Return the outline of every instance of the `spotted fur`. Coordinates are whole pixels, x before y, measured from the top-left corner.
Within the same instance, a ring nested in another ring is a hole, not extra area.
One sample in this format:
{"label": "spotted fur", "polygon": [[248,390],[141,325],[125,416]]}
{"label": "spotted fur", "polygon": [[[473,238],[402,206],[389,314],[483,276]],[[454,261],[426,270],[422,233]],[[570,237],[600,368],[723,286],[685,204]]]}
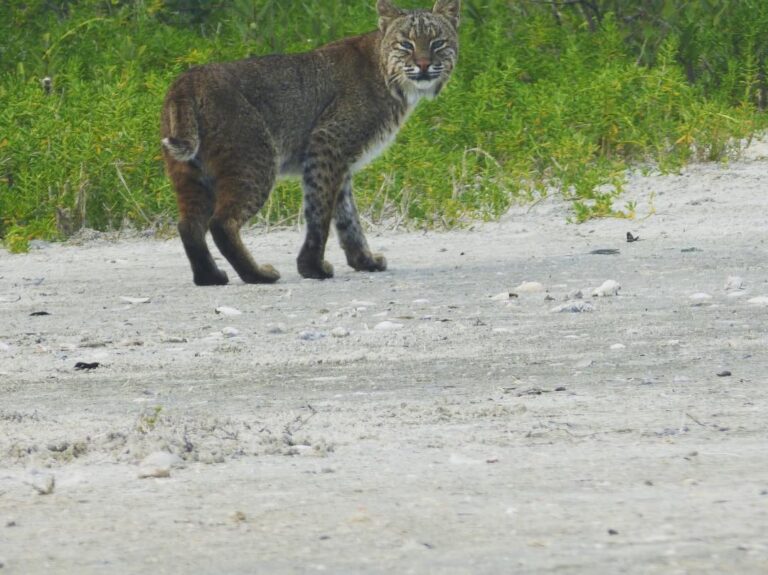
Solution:
{"label": "spotted fur", "polygon": [[402,10],[387,0],[378,0],[379,30],[338,41],[305,54],[263,56],[235,62],[209,64],[185,71],[171,86],[163,107],[161,130],[166,169],[177,194],[179,210],[179,232],[197,285],[226,284],[227,274],[217,267],[207,246],[206,235],[209,230],[217,247],[245,283],[271,283],[281,276],[270,264],[257,264],[243,244],[238,230],[264,205],[278,177],[292,175],[301,177],[307,226],[306,237],[297,259],[298,272],[304,277],[321,279],[333,276],[333,267],[323,258],[331,222],[335,221],[337,234],[349,265],[356,270],[379,271],[386,269],[386,258],[370,251],[362,229],[352,193],[352,176],[388,146],[416,104],[423,98],[435,98],[451,75],[458,55],[459,0],[437,0],[432,10]]}

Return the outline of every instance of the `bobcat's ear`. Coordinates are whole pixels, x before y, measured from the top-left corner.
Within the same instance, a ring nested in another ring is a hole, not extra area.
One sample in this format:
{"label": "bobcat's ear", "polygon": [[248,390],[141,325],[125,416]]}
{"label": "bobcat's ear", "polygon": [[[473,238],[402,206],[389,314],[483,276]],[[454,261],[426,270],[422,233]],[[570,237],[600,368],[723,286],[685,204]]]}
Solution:
{"label": "bobcat's ear", "polygon": [[405,13],[402,10],[396,7],[388,0],[377,0],[377,4],[376,6],[379,17],[379,28],[382,32],[386,30],[391,22],[391,21]]}
{"label": "bobcat's ear", "polygon": [[436,0],[433,10],[433,14],[439,14],[447,18],[455,28],[458,28],[460,17],[460,0]]}

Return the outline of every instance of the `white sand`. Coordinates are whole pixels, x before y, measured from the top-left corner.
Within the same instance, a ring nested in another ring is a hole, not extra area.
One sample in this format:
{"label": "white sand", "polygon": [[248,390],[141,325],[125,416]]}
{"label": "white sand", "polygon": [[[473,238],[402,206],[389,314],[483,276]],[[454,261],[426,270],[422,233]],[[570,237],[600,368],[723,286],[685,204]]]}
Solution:
{"label": "white sand", "polygon": [[[387,573],[477,574],[486,573],[768,573],[768,306],[759,304],[768,294],[768,163],[756,145],[743,160],[727,165],[694,165],[679,176],[632,176],[626,200],[635,199],[642,219],[593,221],[579,226],[566,224],[567,206],[554,199],[512,211],[499,222],[452,233],[370,233],[369,243],[386,254],[392,269],[379,275],[349,271],[335,242],[328,251],[338,277],[325,283],[300,279],[294,268],[301,232],[247,233],[246,241],[259,261],[276,264],[284,278],[277,285],[195,288],[179,241],[131,240],[42,247],[22,256],[0,252],[0,573]],[[551,313],[579,290],[591,313]],[[160,452],[178,455],[154,474],[140,472]],[[613,297],[589,297],[608,279],[622,285]],[[503,297],[525,282],[539,282],[544,289]],[[101,364],[93,370],[75,370],[76,362]],[[619,249],[618,255],[591,255],[595,249]],[[741,279],[740,287],[725,289],[729,276]],[[712,299],[692,301],[693,293],[708,293]],[[626,243],[628,230],[641,241]]]}

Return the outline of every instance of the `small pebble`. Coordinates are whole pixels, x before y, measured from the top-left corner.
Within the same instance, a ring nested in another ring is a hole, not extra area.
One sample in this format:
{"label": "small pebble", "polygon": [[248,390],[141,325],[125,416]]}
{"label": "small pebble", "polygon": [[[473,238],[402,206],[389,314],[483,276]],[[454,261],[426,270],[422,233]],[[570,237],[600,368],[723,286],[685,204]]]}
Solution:
{"label": "small pebble", "polygon": [[92,370],[98,368],[101,364],[98,362],[77,362],[74,367],[74,369],[79,370]]}
{"label": "small pebble", "polygon": [[620,343],[615,343],[614,345],[613,343],[610,347],[611,350],[622,350],[626,348],[626,347],[624,344]]}
{"label": "small pebble", "polygon": [[551,309],[551,312],[556,313],[575,313],[590,312],[594,311],[594,307],[588,302],[583,301],[579,300],[580,301],[575,301],[567,302],[563,304]]}
{"label": "small pebble", "polygon": [[608,297],[617,295],[621,288],[620,284],[614,280],[607,280],[599,287],[594,289],[592,293],[592,297]]}
{"label": "small pebble", "polygon": [[239,335],[240,331],[237,328],[229,326],[222,329],[221,332],[225,337],[229,338],[233,338]]}
{"label": "small pebble", "polygon": [[285,324],[280,323],[276,324],[270,324],[267,329],[267,333],[274,335],[278,334],[282,334],[286,332],[286,328]]}
{"label": "small pebble", "polygon": [[226,316],[236,316],[243,315],[241,311],[235,308],[226,306],[222,306],[215,308],[215,313]]}
{"label": "small pebble", "polygon": [[36,471],[33,471],[26,482],[29,485],[40,495],[49,495],[53,493],[55,488],[55,477],[53,474]]}
{"label": "small pebble", "polygon": [[339,326],[331,330],[331,335],[336,338],[344,338],[349,336],[350,334],[349,330],[344,327]]}
{"label": "small pebble", "polygon": [[689,296],[689,299],[695,303],[693,304],[701,304],[710,301],[712,298],[712,296],[706,293],[702,292],[698,292]]}
{"label": "small pebble", "polygon": [[232,513],[231,518],[234,522],[239,523],[244,522],[248,519],[247,518],[244,512],[240,511],[234,511],[236,512]]}
{"label": "small pebble", "polygon": [[139,465],[139,470],[138,477],[142,479],[147,478],[166,478],[170,477],[172,468],[181,466],[183,462],[181,458],[175,454],[163,451],[159,451],[152,453],[143,459]]}
{"label": "small pebble", "polygon": [[523,282],[513,290],[516,294],[536,293],[543,292],[545,289],[542,283],[536,282]]}
{"label": "small pebble", "polygon": [[149,303],[151,300],[147,297],[137,297],[121,296],[120,298],[121,300],[130,304],[142,304]]}
{"label": "small pebble", "polygon": [[716,375],[719,377],[729,377],[732,375],[731,371],[727,370],[725,370],[718,372]]}
{"label": "small pebble", "polygon": [[309,330],[305,330],[300,332],[298,336],[300,340],[309,341],[317,341],[321,339],[326,337],[325,333],[319,331]]}
{"label": "small pebble", "polygon": [[726,280],[724,288],[726,291],[743,290],[745,286],[744,281],[741,277],[737,276],[729,276]]}
{"label": "small pebble", "polygon": [[508,292],[502,292],[500,293],[495,295],[491,297],[492,302],[493,301],[507,301],[512,298],[515,297],[512,293]]}

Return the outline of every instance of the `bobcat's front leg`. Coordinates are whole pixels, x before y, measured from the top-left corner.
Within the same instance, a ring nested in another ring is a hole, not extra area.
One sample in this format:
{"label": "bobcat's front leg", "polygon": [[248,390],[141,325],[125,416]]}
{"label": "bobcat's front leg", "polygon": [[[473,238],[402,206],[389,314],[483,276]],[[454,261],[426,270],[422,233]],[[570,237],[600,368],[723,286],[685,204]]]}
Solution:
{"label": "bobcat's front leg", "polygon": [[318,139],[321,145],[309,154],[304,166],[302,183],[304,199],[304,208],[306,223],[306,237],[297,259],[298,272],[305,278],[322,279],[333,277],[333,266],[324,259],[324,254],[335,203],[344,179],[344,166],[338,151],[319,135]]}
{"label": "bobcat's front leg", "polygon": [[348,264],[357,271],[368,271],[373,272],[386,270],[387,262],[383,255],[371,253],[359,221],[359,217],[352,193],[351,176],[348,175],[345,179],[335,206],[335,223],[340,243],[345,253]]}

